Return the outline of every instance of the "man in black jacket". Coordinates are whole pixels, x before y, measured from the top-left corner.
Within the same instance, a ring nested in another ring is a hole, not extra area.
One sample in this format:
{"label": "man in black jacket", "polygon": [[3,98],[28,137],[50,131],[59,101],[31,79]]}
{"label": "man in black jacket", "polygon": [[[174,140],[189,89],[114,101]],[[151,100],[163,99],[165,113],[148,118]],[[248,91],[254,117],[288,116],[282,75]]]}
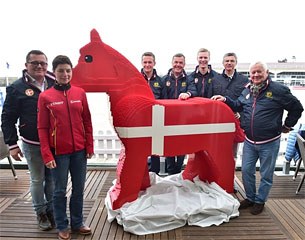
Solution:
{"label": "man in black jacket", "polygon": [[[6,98],[3,107],[1,118],[1,126],[3,133],[5,143],[9,145],[10,154],[15,160],[20,161],[24,154],[29,168],[31,181],[30,188],[33,206],[36,213],[39,228],[44,231],[52,229],[54,225],[52,199],[54,186],[50,170],[45,167],[41,155],[37,127],[37,105],[39,94],[43,91],[53,86],[55,78],[53,74],[47,71],[48,64],[46,55],[42,52],[38,50],[32,50],[27,54],[25,66],[26,68],[23,72],[23,76],[7,87],[6,92]],[[18,142],[18,135],[16,127],[17,121],[19,125],[19,134],[22,140],[22,152],[17,142]]]}

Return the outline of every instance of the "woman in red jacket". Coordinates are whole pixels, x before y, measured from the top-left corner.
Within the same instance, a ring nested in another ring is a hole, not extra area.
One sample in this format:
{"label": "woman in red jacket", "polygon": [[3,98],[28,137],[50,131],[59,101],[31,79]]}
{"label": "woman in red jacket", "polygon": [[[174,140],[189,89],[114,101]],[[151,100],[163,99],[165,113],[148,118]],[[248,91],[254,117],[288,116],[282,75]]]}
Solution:
{"label": "woman in red jacket", "polygon": [[53,198],[54,213],[56,225],[58,232],[58,239],[68,240],[72,238],[68,228],[69,222],[66,211],[67,200],[66,193],[69,172],[70,172],[72,184],[72,194],[70,200],[70,218],[71,230],[80,234],[85,235],[91,234],[91,229],[83,223],[83,195],[86,176],[87,159],[92,157],[93,153],[93,140],[91,116],[85,92],[83,89],[70,85],[70,81],[72,77],[72,64],[69,58],[65,56],[59,55],[52,61],[53,71],[56,77],[55,86],[40,94],[38,102],[38,131],[41,144],[41,152],[45,165],[52,170],[55,186]]}

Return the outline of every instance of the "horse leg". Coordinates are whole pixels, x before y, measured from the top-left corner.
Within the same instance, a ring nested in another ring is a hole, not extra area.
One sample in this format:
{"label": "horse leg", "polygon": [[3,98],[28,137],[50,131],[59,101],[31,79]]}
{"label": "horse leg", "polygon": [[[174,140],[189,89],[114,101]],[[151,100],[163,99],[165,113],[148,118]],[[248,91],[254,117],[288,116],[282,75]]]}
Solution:
{"label": "horse leg", "polygon": [[219,173],[219,177],[216,182],[220,186],[229,193],[233,193],[234,189],[233,186],[234,181],[235,163],[233,155],[233,145],[234,133],[230,134],[222,134],[219,136],[216,135],[214,139],[210,139],[208,146],[207,151],[211,157],[212,161],[215,163],[215,167]]}
{"label": "horse leg", "polygon": [[191,154],[188,159],[188,162],[184,171],[182,175],[184,179],[193,180],[194,177],[199,176],[199,179],[203,181],[208,181],[209,183],[213,182],[217,182],[219,178],[219,170],[212,158],[207,151],[202,150],[195,153],[196,154]]}
{"label": "horse leg", "polygon": [[219,185],[228,192],[233,192],[233,184],[234,178],[235,162],[233,156],[232,145],[233,139],[231,135],[226,135],[219,137],[212,137],[205,142],[204,147],[205,150],[202,150],[197,152],[189,158],[187,165],[183,173],[183,178],[186,179],[193,180],[194,177],[198,175],[201,180],[211,182],[215,181]]}
{"label": "horse leg", "polygon": [[127,202],[131,202],[137,199],[139,194],[140,190],[144,190],[150,186],[150,182],[147,163],[147,154],[143,154],[143,152],[139,151],[139,144],[131,144],[132,140],[129,140],[124,143],[126,149],[122,149],[117,167],[117,177],[115,185],[111,190],[110,195],[113,210],[120,208],[123,204]]}

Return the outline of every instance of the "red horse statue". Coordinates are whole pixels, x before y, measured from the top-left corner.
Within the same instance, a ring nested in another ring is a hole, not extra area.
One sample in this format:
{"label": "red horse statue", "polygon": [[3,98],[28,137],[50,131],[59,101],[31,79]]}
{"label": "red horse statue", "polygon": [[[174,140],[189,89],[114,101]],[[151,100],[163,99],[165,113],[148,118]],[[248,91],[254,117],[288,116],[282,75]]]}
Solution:
{"label": "red horse statue", "polygon": [[193,98],[186,100],[155,100],[150,87],[140,73],[125,57],[109,46],[103,43],[97,31],[94,28],[91,32],[91,41],[80,49],[80,55],[78,63],[74,69],[71,83],[81,87],[88,92],[105,92],[109,95],[114,127],[123,145],[117,168],[117,180],[110,193],[110,197],[113,209],[120,208],[124,203],[136,200],[140,191],[150,186],[150,182],[147,163],[147,159],[149,155],[172,156],[190,154],[187,165],[182,175],[183,179],[191,180],[198,175],[201,180],[210,182],[214,181],[228,192],[233,192],[233,184],[235,163],[233,158],[232,147],[236,129],[234,115],[229,107],[222,102],[201,98]]}

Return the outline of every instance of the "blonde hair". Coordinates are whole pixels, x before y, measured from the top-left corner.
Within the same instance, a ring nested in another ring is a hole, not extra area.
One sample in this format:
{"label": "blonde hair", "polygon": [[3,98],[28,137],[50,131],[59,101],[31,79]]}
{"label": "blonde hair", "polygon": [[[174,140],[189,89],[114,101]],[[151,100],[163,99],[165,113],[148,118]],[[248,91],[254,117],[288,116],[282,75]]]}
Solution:
{"label": "blonde hair", "polygon": [[209,55],[210,57],[210,51],[208,49],[204,48],[200,48],[197,53],[197,55],[202,52],[207,52]]}

